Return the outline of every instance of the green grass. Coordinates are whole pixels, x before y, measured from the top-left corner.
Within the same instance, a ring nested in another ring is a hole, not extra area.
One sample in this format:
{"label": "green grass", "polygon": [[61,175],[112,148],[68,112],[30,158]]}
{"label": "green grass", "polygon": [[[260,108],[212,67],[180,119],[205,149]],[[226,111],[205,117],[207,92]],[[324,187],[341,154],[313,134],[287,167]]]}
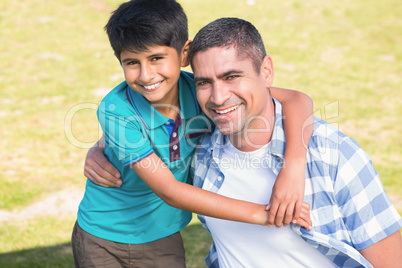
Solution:
{"label": "green grass", "polygon": [[[0,242],[0,247],[4,253],[0,253],[0,267],[18,267],[41,268],[45,267],[54,268],[74,267],[70,240],[66,239],[66,234],[70,234],[74,224],[74,220],[70,218],[43,217],[30,220],[26,220],[0,226],[0,236],[2,239]],[[207,254],[212,241],[211,237],[196,219],[182,231],[183,240],[186,246],[187,267],[191,268],[204,267],[204,258]],[[35,239],[30,238],[35,237]]]}
{"label": "green grass", "polygon": [[[121,69],[113,54],[103,29],[111,12],[122,1],[104,0],[64,0],[54,1],[20,0],[0,2],[0,120],[2,124],[0,131],[0,210],[5,211],[19,211],[52,193],[70,188],[83,190],[84,186],[83,163],[87,150],[99,137],[95,108],[105,93],[123,79]],[[402,81],[402,6],[398,0],[370,1],[322,1],[318,0],[300,1],[269,1],[255,0],[255,5],[249,7],[246,0],[222,1],[181,0],[182,4],[189,17],[189,29],[191,39],[200,27],[218,17],[231,16],[244,18],[256,25],[265,40],[268,52],[273,58],[275,69],[274,86],[296,89],[308,93],[314,100],[316,114],[336,125],[347,134],[355,138],[371,156],[387,191],[402,214],[402,180],[400,180],[402,155],[402,142],[399,136],[402,131],[402,92],[400,88]],[[60,217],[46,216],[30,219],[1,222],[0,267],[71,267],[72,261],[68,247],[74,215]],[[195,223],[184,230],[189,266],[202,268],[208,235]]]}

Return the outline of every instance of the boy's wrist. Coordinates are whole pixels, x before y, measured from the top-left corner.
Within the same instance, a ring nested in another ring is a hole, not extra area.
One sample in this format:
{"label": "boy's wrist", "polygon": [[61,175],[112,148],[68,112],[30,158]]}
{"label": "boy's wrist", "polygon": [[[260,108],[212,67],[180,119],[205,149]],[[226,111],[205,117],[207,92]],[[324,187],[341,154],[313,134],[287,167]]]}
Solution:
{"label": "boy's wrist", "polygon": [[264,205],[258,205],[258,209],[251,215],[252,221],[251,223],[260,225],[267,226],[268,224],[268,220],[269,212],[265,210],[266,206]]}
{"label": "boy's wrist", "polygon": [[295,156],[289,157],[285,156],[283,160],[283,168],[292,167],[304,167],[306,164],[306,156],[302,157],[293,157]]}

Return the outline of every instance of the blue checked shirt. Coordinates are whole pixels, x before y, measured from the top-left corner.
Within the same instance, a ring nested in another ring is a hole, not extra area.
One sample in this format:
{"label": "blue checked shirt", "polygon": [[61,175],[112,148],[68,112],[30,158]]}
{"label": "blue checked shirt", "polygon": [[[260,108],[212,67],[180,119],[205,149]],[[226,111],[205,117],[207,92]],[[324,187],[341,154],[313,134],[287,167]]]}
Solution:
{"label": "blue checked shirt", "polygon": [[[402,225],[402,220],[386,193],[367,153],[363,151],[357,142],[326,122],[315,118],[314,129],[308,148],[306,168],[305,195],[304,201],[311,205],[311,218],[314,230],[310,231],[295,224],[291,224],[293,230],[312,246],[317,249],[335,264],[341,267],[373,267],[358,251],[368,247],[399,230]],[[219,169],[218,163],[221,158],[225,137],[216,129],[215,132],[204,137],[193,159],[192,172],[195,186],[217,193],[225,179],[224,175]],[[270,167],[277,176],[279,172],[283,161],[285,147],[285,138],[282,121],[282,108],[280,103],[275,100],[275,116],[276,120],[268,154]],[[215,245],[213,243],[206,260],[208,267],[219,267]],[[204,216],[199,215],[200,222],[207,228]]]}

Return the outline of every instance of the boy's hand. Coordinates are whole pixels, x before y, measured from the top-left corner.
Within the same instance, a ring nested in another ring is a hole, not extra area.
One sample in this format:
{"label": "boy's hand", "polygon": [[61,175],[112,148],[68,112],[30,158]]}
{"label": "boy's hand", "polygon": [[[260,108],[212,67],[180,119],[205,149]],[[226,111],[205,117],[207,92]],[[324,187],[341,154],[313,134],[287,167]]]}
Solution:
{"label": "boy's hand", "polygon": [[274,224],[278,227],[282,226],[282,224],[287,225],[291,222],[296,222],[299,220],[301,212],[305,188],[304,168],[304,163],[303,164],[289,163],[280,170],[273,188],[271,198],[267,208],[270,212],[268,222],[268,226],[273,226]]}
{"label": "boy's hand", "polygon": [[108,161],[104,154],[104,146],[101,140],[94,145],[88,152],[85,163],[84,170],[84,175],[94,183],[101,186],[106,187],[121,187],[122,182],[119,171],[115,167],[115,166]]}
{"label": "boy's hand", "polygon": [[300,217],[295,223],[311,231],[312,229],[312,223],[310,217],[310,206],[308,203],[304,202],[302,202]]}

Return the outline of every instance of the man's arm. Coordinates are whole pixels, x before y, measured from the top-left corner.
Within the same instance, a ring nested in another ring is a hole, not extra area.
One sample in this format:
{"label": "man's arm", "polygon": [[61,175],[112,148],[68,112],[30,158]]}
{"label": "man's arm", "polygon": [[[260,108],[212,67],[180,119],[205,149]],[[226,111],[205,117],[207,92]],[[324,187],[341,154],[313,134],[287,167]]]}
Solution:
{"label": "man's arm", "polygon": [[104,140],[105,136],[103,135],[99,141],[88,151],[84,167],[84,175],[94,183],[106,187],[120,187],[122,183],[119,172],[112,163],[110,163],[104,154],[105,146]]}
{"label": "man's arm", "polygon": [[273,189],[271,199],[267,208],[272,212],[268,221],[269,225],[281,226],[282,224],[287,225],[293,220],[298,220],[300,215],[302,200],[303,202],[305,187],[305,177],[306,153],[309,141],[312,135],[314,118],[313,115],[313,103],[310,97],[303,93],[297,91],[271,87],[271,93],[282,105],[284,118],[283,122],[286,139],[286,146],[284,158],[284,164],[279,173]]}
{"label": "man's arm", "polygon": [[375,268],[391,268],[402,267],[402,240],[400,230],[399,230],[383,239],[369,247],[359,251]]}
{"label": "man's arm", "polygon": [[[132,165],[133,169],[150,188],[163,200],[169,205],[178,208],[208,216],[223,219],[263,225],[267,225],[268,215],[270,213],[265,210],[265,205],[261,205],[229,198],[218,194],[207,191],[185,183],[177,181],[171,172],[161,160],[158,156],[153,153]],[[309,222],[309,209],[303,211],[303,218],[300,222],[306,228],[310,228],[311,222]]]}
{"label": "man's arm", "polygon": [[356,141],[344,135],[340,140],[338,147],[339,153],[334,154],[334,158],[337,162],[337,169],[332,173],[336,176],[330,179],[334,181],[334,196],[339,207],[343,222],[350,237],[351,243],[356,246],[362,255],[375,267],[402,267],[402,244],[400,232],[402,221],[396,209],[389,198],[382,184],[379,176],[373,165],[372,161],[368,154],[362,149]]}

